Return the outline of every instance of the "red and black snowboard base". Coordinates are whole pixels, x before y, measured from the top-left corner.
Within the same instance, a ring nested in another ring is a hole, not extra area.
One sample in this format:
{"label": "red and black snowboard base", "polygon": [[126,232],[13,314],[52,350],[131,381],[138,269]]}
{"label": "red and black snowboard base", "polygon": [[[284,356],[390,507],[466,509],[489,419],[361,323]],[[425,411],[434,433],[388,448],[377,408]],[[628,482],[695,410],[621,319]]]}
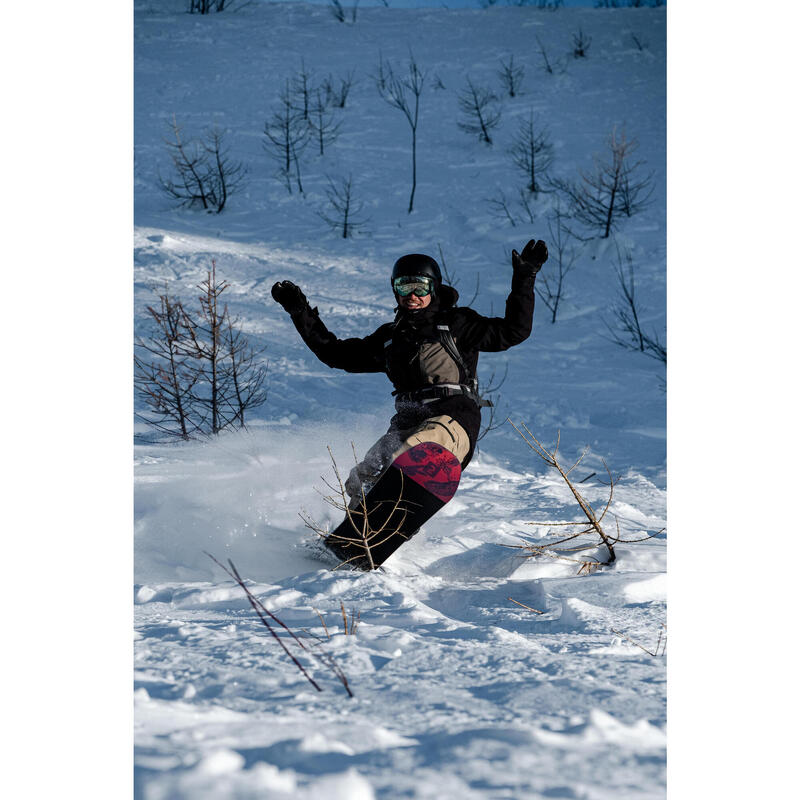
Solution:
{"label": "red and black snowboard base", "polygon": [[460,480],[462,466],[454,454],[437,443],[423,442],[400,455],[379,479],[356,510],[350,510],[346,519],[325,538],[325,544],[341,561],[366,570],[377,568],[402,544],[412,536],[454,496]]}

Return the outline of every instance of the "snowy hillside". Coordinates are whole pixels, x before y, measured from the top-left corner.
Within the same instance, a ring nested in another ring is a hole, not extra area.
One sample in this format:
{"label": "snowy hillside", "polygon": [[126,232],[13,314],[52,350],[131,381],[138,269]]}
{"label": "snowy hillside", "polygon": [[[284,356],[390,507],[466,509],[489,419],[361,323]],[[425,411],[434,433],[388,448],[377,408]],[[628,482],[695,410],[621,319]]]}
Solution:
{"label": "snowy hillside", "polygon": [[[553,148],[552,176],[567,179],[590,170],[615,127],[640,141],[636,156],[652,176],[652,202],[605,239],[584,232],[555,325],[538,299],[531,339],[503,353],[481,355],[481,378],[503,378],[496,421],[523,422],[548,445],[560,434],[565,461],[590,448],[576,475],[588,500],[601,509],[608,495],[603,459],[619,478],[611,509],[627,539],[666,528],[665,370],[661,362],[612,343],[618,251],[631,253],[644,328],[664,339],[666,315],[665,16],[664,9],[360,9],[356,24],[341,24],[322,6],[251,4],[236,13],[203,16],[163,12],[156,3],[139,3],[135,13],[135,334],[149,335],[148,307],[164,289],[192,304],[213,260],[230,287],[224,296],[244,331],[268,361],[268,400],[248,418],[248,428],[205,441],[162,444],[137,420],[135,511],[135,756],[137,797],[156,798],[661,798],[665,792],[666,534],[619,548],[616,565],[579,577],[574,562],[523,557],[515,544],[552,539],[560,529],[527,523],[579,519],[568,488],[505,423],[485,435],[453,501],[375,574],[333,570],[317,556],[298,511],[331,523],[338,518],[319,496],[331,474],[327,445],[345,467],[384,431],[393,410],[386,376],[348,374],[327,369],[306,349],[269,289],[280,278],[297,282],[338,337],[365,336],[393,316],[388,274],[395,259],[408,251],[442,255],[465,304],[487,315],[501,314],[511,280],[510,251],[533,237],[547,239],[556,195],[541,193],[530,200],[531,221],[517,200],[525,181],[508,154],[516,129],[532,113],[547,129]],[[264,128],[282,89],[304,68],[314,81],[355,77],[344,108],[336,111],[340,137],[321,156],[308,147],[301,159],[303,192],[288,192],[264,146]],[[188,138],[217,125],[233,157],[247,167],[247,183],[218,214],[175,207],[158,183],[171,169],[164,141],[174,116]],[[243,593],[203,552],[234,562],[263,604],[322,653],[335,656],[355,697],[317,662],[304,657],[322,691],[315,691],[259,621]],[[403,114],[382,101],[373,80],[381,57],[402,73],[411,52],[427,77],[421,98],[414,211],[408,214],[412,134]],[[501,118],[490,146],[460,129],[458,96],[468,79],[497,93]],[[324,223],[328,180],[351,176],[366,223],[347,240]],[[511,56],[525,71],[520,93],[503,97],[497,70]],[[573,58],[573,36],[580,31],[592,40],[585,59]],[[354,635],[344,635],[341,605],[359,620]],[[496,209],[501,196],[508,198],[515,224]],[[557,68],[550,75],[542,67],[541,45]]]}

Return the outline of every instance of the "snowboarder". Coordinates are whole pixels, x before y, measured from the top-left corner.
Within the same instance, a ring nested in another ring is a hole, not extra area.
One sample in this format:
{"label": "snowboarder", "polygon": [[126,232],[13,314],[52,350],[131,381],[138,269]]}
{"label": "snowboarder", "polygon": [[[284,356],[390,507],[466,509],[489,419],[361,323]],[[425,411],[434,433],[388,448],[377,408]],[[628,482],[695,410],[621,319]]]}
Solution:
{"label": "snowboarder", "polygon": [[[339,339],[330,333],[299,287],[289,281],[278,281],[272,288],[272,297],[287,311],[305,343],[325,365],[351,372],[385,372],[393,384],[396,412],[387,431],[352,470],[344,486],[351,499],[347,519],[326,540],[326,546],[344,560],[364,568],[375,568],[453,496],[462,470],[471,461],[480,427],[480,407],[488,404],[479,397],[476,374],[479,351],[498,352],[527,340],[532,330],[535,276],[549,256],[545,242],[531,239],[520,253],[512,249],[512,280],[504,317],[486,318],[469,307],[457,308],[458,292],[443,282],[439,265],[432,257],[421,254],[404,255],[395,262],[390,281],[397,304],[395,319],[364,338]],[[370,528],[381,532],[371,546],[365,545],[365,527],[358,522],[368,517]],[[396,493],[414,496],[398,511]]]}

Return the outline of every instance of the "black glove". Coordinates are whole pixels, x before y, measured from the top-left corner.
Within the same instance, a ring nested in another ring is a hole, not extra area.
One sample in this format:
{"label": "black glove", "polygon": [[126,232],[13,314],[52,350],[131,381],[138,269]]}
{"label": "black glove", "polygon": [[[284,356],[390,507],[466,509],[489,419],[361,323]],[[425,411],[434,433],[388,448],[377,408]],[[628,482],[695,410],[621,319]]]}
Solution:
{"label": "black glove", "polygon": [[305,296],[298,286],[288,280],[284,281],[276,282],[271,289],[271,293],[274,299],[290,314],[300,312],[308,306],[308,302]]}
{"label": "black glove", "polygon": [[520,255],[516,250],[512,250],[512,265],[515,276],[524,277],[534,277],[541,267],[548,260],[548,253],[546,245],[543,240],[535,240],[531,239],[525,246]]}

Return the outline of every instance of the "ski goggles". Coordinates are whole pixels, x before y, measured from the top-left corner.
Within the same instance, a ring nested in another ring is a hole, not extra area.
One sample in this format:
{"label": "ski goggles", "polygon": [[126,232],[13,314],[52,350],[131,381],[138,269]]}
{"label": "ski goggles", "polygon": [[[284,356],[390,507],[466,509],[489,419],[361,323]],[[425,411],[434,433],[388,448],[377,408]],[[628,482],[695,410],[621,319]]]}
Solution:
{"label": "ski goggles", "polygon": [[395,292],[401,297],[405,297],[413,293],[419,297],[423,297],[433,293],[433,281],[430,277],[424,276],[402,276],[392,280],[392,285]]}

